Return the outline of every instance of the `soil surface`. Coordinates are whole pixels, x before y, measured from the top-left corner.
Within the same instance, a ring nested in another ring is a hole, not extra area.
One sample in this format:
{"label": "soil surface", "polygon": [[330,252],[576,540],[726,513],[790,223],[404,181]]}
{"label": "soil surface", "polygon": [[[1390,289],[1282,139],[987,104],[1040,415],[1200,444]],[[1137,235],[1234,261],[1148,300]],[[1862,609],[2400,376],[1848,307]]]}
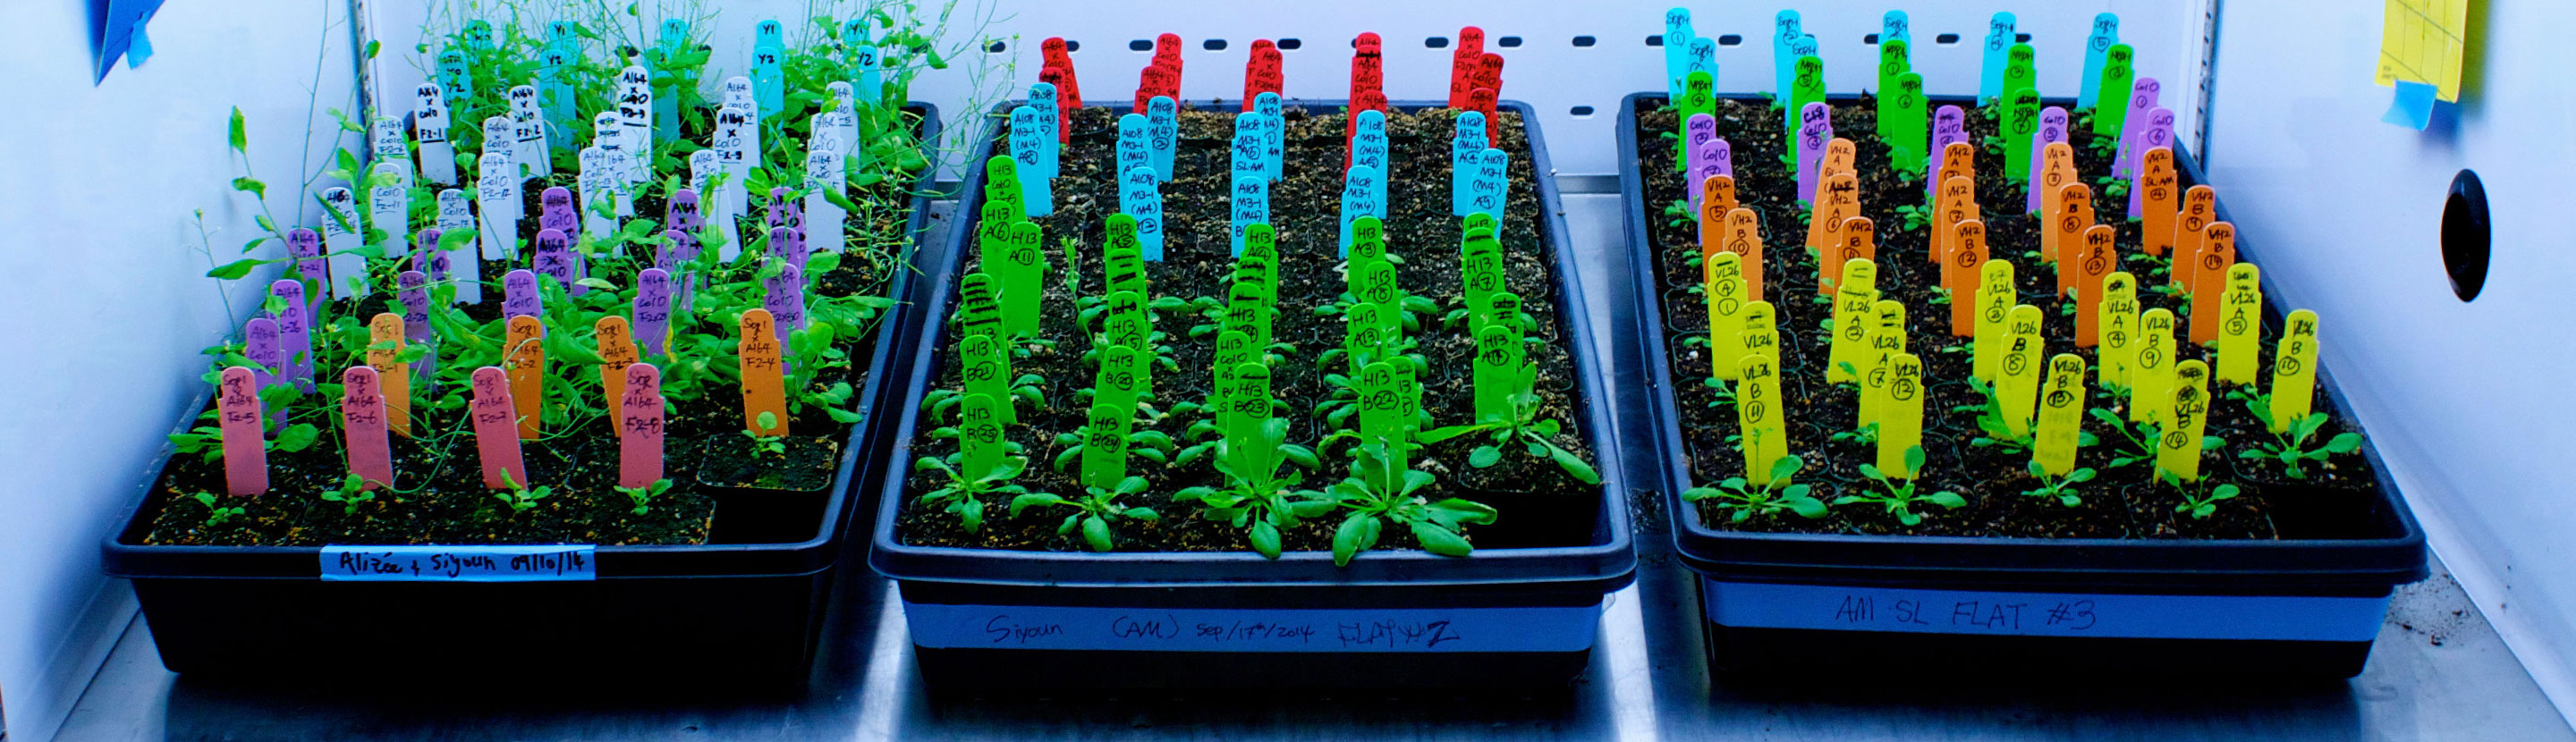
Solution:
{"label": "soil surface", "polygon": [[[2235,483],[2242,493],[2202,519],[2177,510],[2185,495],[2154,479],[2151,460],[2114,467],[2111,460],[2137,451],[2131,435],[2088,414],[2082,429],[2095,438],[2079,451],[2077,466],[2095,469],[2098,478],[2074,486],[2080,505],[2025,493],[2042,486],[2026,469],[2029,455],[1976,444],[1985,396],[1970,386],[1969,338],[1952,336],[1949,301],[1927,252],[1930,231],[1897,209],[1926,205],[1924,173],[1898,173],[1874,131],[1875,101],[1867,98],[1832,103],[1833,131],[1856,144],[1861,213],[1876,225],[1880,294],[1908,308],[1908,350],[1922,359],[1928,389],[1922,443],[1927,458],[1918,491],[1954,491],[1967,501],[1960,509],[1917,504],[1923,522],[1909,527],[1876,503],[1845,503],[1818,520],[1785,513],[1738,522],[1713,499],[1699,502],[1701,518],[1719,529],[1776,532],[2088,538],[2257,539],[2385,536],[2375,511],[2377,476],[2359,451],[2307,464],[2304,479],[2289,478],[2275,461],[2240,458],[2240,453],[2275,440],[2247,408],[2253,392],[2267,390],[2284,307],[2266,304],[2259,389],[2214,382],[2206,434],[2224,442],[2205,451],[2201,467],[2206,488]],[[1716,114],[1718,135],[1732,144],[1738,199],[1762,218],[1767,299],[1774,305],[1781,337],[1781,386],[1791,448],[1808,466],[1798,477],[1820,501],[1879,489],[1857,467],[1876,460],[1875,445],[1852,439],[1857,414],[1855,386],[1824,381],[1832,306],[1818,294],[1818,260],[1806,242],[1806,208],[1799,202],[1780,110],[1765,100],[1721,100]],[[1659,99],[1646,99],[1637,113],[1645,192],[1643,205],[1658,268],[1654,277],[1667,352],[1692,484],[1706,487],[1744,472],[1733,403],[1705,383],[1711,375],[1696,223],[1666,208],[1685,199],[1683,176],[1671,166],[1679,116]],[[2090,407],[2127,416],[2128,399],[2097,384],[2095,348],[2075,348],[2073,301],[2055,298],[2055,264],[2042,262],[2039,219],[2023,212],[2023,184],[2008,179],[1994,109],[1967,110],[1990,257],[2014,262],[2020,302],[2043,309],[2044,357],[2072,351],[2086,358]],[[2168,291],[2167,258],[2143,254],[2139,222],[2127,218],[2126,182],[2108,180],[2112,136],[2095,140],[2087,111],[2073,111],[2069,129],[2078,169],[2094,188],[2098,222],[2114,226],[2121,267],[2139,279],[2141,310],[2164,308],[2175,313],[2178,341],[2188,325],[2188,296]],[[2180,358],[2217,364],[2212,349],[2180,341]],[[2306,445],[2313,450],[2348,428],[2338,416]],[[2311,409],[2334,412],[2320,384]]]}

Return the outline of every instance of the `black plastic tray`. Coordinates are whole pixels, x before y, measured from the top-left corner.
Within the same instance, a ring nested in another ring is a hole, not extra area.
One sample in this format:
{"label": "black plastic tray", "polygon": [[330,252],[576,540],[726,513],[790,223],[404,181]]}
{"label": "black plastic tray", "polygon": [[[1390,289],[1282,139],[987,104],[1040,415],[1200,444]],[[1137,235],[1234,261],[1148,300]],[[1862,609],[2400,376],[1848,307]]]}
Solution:
{"label": "black plastic tray", "polygon": [[[1624,98],[1618,126],[1627,253],[1638,288],[1632,340],[1640,345],[1645,390],[1622,399],[1624,413],[1648,421],[1654,440],[1640,456],[1653,456],[1664,506],[1672,513],[1676,554],[1699,578],[1712,670],[1897,668],[1942,672],[2053,669],[2194,673],[2212,672],[2352,676],[2361,669],[2393,588],[2426,576],[2425,539],[2372,444],[2362,450],[2378,473],[2378,499],[2363,504],[2378,538],[2253,541],[2000,538],[1736,532],[1712,529],[1678,493],[1691,484],[1671,378],[1663,318],[1638,153],[1637,113],[1667,100],[1662,93],[1633,93]],[[2321,382],[2348,429],[2361,429],[2330,375]],[[2208,182],[2178,144],[2176,163],[2190,183]],[[2239,243],[2240,257],[2253,261],[2251,249]],[[1974,105],[1964,97],[1934,102]]]}
{"label": "black plastic tray", "polygon": [[[1550,164],[1533,111],[1521,102],[1498,103],[1523,115],[1547,243],[1555,256],[1560,325],[1579,384],[1576,423],[1597,454],[1604,480],[1588,546],[1480,549],[1464,560],[1411,551],[1372,551],[1339,568],[1325,552],[1289,552],[1274,562],[1251,552],[1075,553],[916,546],[899,542],[894,532],[906,486],[898,477],[885,480],[869,564],[899,582],[916,655],[926,681],[941,688],[1039,686],[1064,691],[1067,677],[1083,688],[1391,687],[1531,686],[1566,683],[1586,666],[1606,595],[1632,582],[1635,565],[1627,504],[1601,373]],[[907,338],[918,334],[905,409],[916,410],[942,361],[935,352],[974,225],[961,215],[945,253],[929,257],[930,272],[907,304]],[[909,462],[917,414],[906,413],[891,439],[893,462]],[[969,168],[957,214],[977,214],[982,192],[982,168]],[[1307,100],[1288,105],[1336,112],[1343,102]],[[1398,111],[1441,107],[1429,102],[1398,102]],[[986,135],[976,161],[990,156],[991,134]],[[1228,110],[1233,105],[1196,101],[1195,106]]]}
{"label": "black plastic tray", "polygon": [[[717,492],[715,542],[701,546],[596,546],[596,581],[503,582],[327,582],[318,578],[321,547],[214,547],[142,545],[163,500],[155,487],[173,452],[167,443],[119,530],[102,545],[103,569],[109,576],[132,579],[165,667],[178,673],[296,676],[338,672],[380,677],[533,671],[577,671],[581,682],[737,683],[790,688],[807,678],[852,511],[872,501],[848,496],[883,471],[882,437],[892,425],[882,414],[852,425],[832,488],[813,493]],[[880,400],[896,374],[896,318],[888,316],[874,343],[863,400]],[[918,245],[928,217],[932,173],[923,173],[905,227]],[[914,101],[922,141],[935,141],[942,129],[935,107]],[[174,433],[192,428],[212,389],[187,407]],[[898,268],[888,289],[894,297],[909,293],[912,271]]]}

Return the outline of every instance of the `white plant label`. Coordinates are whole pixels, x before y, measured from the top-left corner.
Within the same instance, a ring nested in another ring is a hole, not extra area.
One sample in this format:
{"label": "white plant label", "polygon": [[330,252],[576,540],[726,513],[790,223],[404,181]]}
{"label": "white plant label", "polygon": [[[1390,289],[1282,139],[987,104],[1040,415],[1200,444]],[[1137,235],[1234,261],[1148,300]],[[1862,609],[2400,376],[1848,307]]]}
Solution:
{"label": "white plant label", "polygon": [[540,107],[537,88],[531,85],[513,87],[508,93],[514,143],[514,160],[526,166],[531,177],[543,177],[551,174],[551,154]]}
{"label": "white plant label", "polygon": [[[479,233],[476,239],[467,240],[444,254],[448,264],[446,279],[456,285],[455,301],[460,304],[472,304],[481,302],[481,287],[477,246],[481,239]],[[444,233],[452,233],[459,230],[474,231],[478,229],[467,195],[462,189],[449,188],[439,192],[437,226]]]}
{"label": "white plant label", "polygon": [[517,227],[521,206],[516,171],[517,166],[506,151],[483,153],[478,163],[478,206],[481,216],[481,257],[486,260],[505,260],[514,257],[516,251]]}
{"label": "white plant label", "polygon": [[362,237],[351,228],[359,226],[363,215],[358,212],[354,194],[347,188],[334,187],[323,192],[322,199],[327,211],[323,215],[321,227],[327,259],[327,270],[331,276],[325,295],[336,298],[361,297],[368,293],[364,258],[351,251],[362,246]]}
{"label": "white plant label", "polygon": [[404,254],[410,243],[410,233],[408,221],[409,166],[399,160],[379,162],[372,167],[367,181],[369,185],[368,226],[385,233],[382,244],[388,257]]}
{"label": "white plant label", "polygon": [[612,212],[623,189],[619,182],[620,176],[611,154],[599,146],[580,149],[576,199],[581,214],[583,234],[598,235],[602,240],[615,232],[618,226],[614,217],[600,213],[600,207],[606,205]]}
{"label": "white plant label", "polygon": [[416,102],[413,123],[414,132],[420,148],[418,158],[421,178],[437,184],[452,186],[458,183],[454,162],[454,150],[447,131],[452,123],[440,88],[436,84],[421,84],[415,91]]}
{"label": "white plant label", "polygon": [[845,192],[847,175],[839,154],[817,148],[809,151],[805,168],[807,196],[804,211],[804,226],[809,250],[842,251],[846,211],[829,200],[824,194]]}

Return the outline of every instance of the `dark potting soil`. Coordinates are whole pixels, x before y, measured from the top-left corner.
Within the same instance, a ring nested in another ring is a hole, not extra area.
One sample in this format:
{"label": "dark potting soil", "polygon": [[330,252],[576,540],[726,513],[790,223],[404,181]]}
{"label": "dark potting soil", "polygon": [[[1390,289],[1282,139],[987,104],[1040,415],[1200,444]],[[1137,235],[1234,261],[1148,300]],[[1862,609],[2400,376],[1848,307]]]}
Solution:
{"label": "dark potting soil", "polygon": [[[332,544],[463,544],[582,543],[602,545],[683,545],[709,542],[719,499],[701,480],[806,491],[828,487],[848,427],[811,405],[788,416],[792,437],[785,457],[749,450],[733,372],[684,353],[654,359],[665,377],[665,475],[674,485],[638,515],[632,498],[616,490],[620,451],[595,372],[567,372],[560,357],[550,353],[549,416],[565,417],[522,446],[531,490],[542,485],[549,493],[518,513],[483,482],[477,449],[463,408],[465,369],[443,356],[436,389],[414,379],[413,437],[391,435],[395,483],[352,507],[321,497],[339,489],[348,467],[335,396],[326,415],[310,395],[291,421],[320,427],[318,441],[300,452],[268,451],[270,491],[257,497],[227,497],[222,462],[195,455],[173,455],[156,484],[146,545],[309,546]],[[840,266],[810,278],[809,298],[885,295],[906,241],[911,199],[910,183],[883,182],[847,189],[852,204]],[[866,387],[869,354],[883,315],[862,329],[840,333],[833,346],[852,360],[847,367],[818,373],[813,388]],[[632,276],[652,265],[650,254],[590,258],[587,274],[620,285],[573,301],[632,305]],[[529,266],[529,250],[512,260],[484,263],[485,301],[458,308],[480,328],[501,318],[500,274]],[[702,303],[692,312],[673,312],[674,333],[697,332],[733,340],[736,315]],[[752,280],[767,223],[754,196],[755,213],[740,222],[745,256],[723,271],[728,280]],[[388,289],[361,299],[333,301],[322,309],[322,321],[401,310],[395,294]],[[534,240],[540,194],[547,186],[573,187],[576,175],[559,167],[553,175],[526,183],[522,243]],[[336,385],[338,370],[361,360],[317,353],[316,381]],[[661,219],[665,198],[656,190],[637,197],[635,219]],[[217,508],[242,507],[245,513],[216,523],[194,493],[215,493]],[[685,399],[673,385],[685,373],[704,380],[703,392]],[[579,348],[595,349],[590,327],[548,329],[573,333]],[[394,277],[389,262],[372,267],[376,286],[391,287]],[[569,395],[587,399],[588,410],[567,404]],[[415,209],[413,224],[430,223]],[[199,423],[211,426],[211,405]]]}
{"label": "dark potting soil", "polygon": [[[2087,415],[2082,429],[2098,439],[2079,450],[2077,466],[2094,468],[2098,478],[2075,486],[2079,506],[2022,494],[2041,486],[2027,471],[2028,455],[1972,445],[1985,397],[1970,387],[1970,339],[1950,334],[1948,297],[1937,289],[1940,270],[1927,259],[1929,231],[1896,210],[1926,205],[1924,173],[1901,173],[1890,166],[1889,147],[1874,135],[1875,101],[1867,98],[1832,103],[1833,130],[1857,145],[1861,214],[1877,225],[1879,290],[1908,309],[1908,349],[1922,360],[1928,391],[1922,440],[1927,458],[1918,491],[1953,490],[1968,502],[1958,510],[1918,503],[1923,522],[1909,528],[1874,502],[1835,506],[1826,517],[1813,520],[1785,514],[1736,522],[1712,500],[1699,503],[1702,518],[1716,528],[1742,531],[2017,537],[2241,539],[2369,537],[2379,535],[2369,513],[2377,485],[2373,469],[2358,451],[2308,464],[2304,480],[2287,477],[2275,461],[2238,458],[2238,453],[2273,439],[2248,408],[2253,388],[2213,382],[2206,434],[2226,442],[2206,450],[2200,467],[2207,487],[2236,483],[2242,492],[2203,520],[2176,511],[2183,494],[2154,479],[2152,458],[2111,468],[2113,457],[2139,455],[2124,431]],[[1766,297],[1774,306],[1781,338],[1781,383],[1790,447],[1808,466],[1794,481],[1813,485],[1812,495],[1824,501],[1877,489],[1856,467],[1875,460],[1875,445],[1830,439],[1855,427],[1855,387],[1823,381],[1832,307],[1817,294],[1818,261],[1804,243],[1808,228],[1792,171],[1779,159],[1789,151],[1780,110],[1767,101],[1720,100],[1716,132],[1733,146],[1738,200],[1761,217]],[[1682,341],[1706,333],[1697,224],[1664,209],[1687,198],[1683,178],[1671,165],[1680,116],[1660,100],[1646,99],[1636,115],[1646,203],[1642,203],[1658,268],[1654,276],[1692,485],[1706,487],[1744,472],[1734,409],[1706,384],[1712,364],[1706,347]],[[1990,256],[2014,262],[2020,302],[2044,310],[2045,355],[2074,351],[2086,357],[2090,407],[2127,415],[2127,399],[2094,384],[2095,352],[2073,346],[2074,317],[2055,296],[2055,266],[2040,261],[2038,219],[2023,212],[2024,186],[2008,180],[1995,109],[1969,108],[1967,117]],[[2113,225],[2123,268],[2138,278],[2141,311],[2162,307],[2175,313],[2178,342],[2187,327],[2187,296],[2166,292],[2168,258],[2143,254],[2139,222],[2127,219],[2126,187],[2108,188],[2110,150],[2092,134],[2088,112],[2072,110],[2069,130],[2078,169],[2094,188],[2098,222]],[[2260,354],[2265,390],[2285,307],[2270,305]],[[2312,450],[2348,428],[2336,416],[2307,444]],[[2180,341],[2180,360],[2198,358],[2216,367],[2211,349]],[[2312,410],[2335,412],[2320,385]]]}
{"label": "dark potting soil", "polygon": [[[1094,370],[1080,360],[1088,346],[1060,272],[1068,268],[1059,239],[1076,239],[1082,296],[1100,296],[1105,282],[1098,259],[1107,216],[1118,212],[1114,120],[1106,108],[1080,109],[1053,184],[1054,215],[1033,219],[1044,228],[1050,262],[1039,342],[1014,345],[1011,372],[1044,377],[1047,405],[1023,405],[1006,436],[1031,463],[1018,482],[1033,491],[1079,497],[1078,464],[1056,470],[1057,437],[1087,422],[1076,392],[1092,386]],[[1313,411],[1335,396],[1325,375],[1347,373],[1343,368],[1319,368],[1315,358],[1343,341],[1343,322],[1314,312],[1347,291],[1337,251],[1339,209],[1346,153],[1344,114],[1287,107],[1283,178],[1271,187],[1271,214],[1282,259],[1273,336],[1297,348],[1270,359],[1275,397],[1289,409],[1290,443],[1313,446],[1334,428]],[[1448,143],[1455,113],[1442,109],[1387,116],[1392,161],[1385,234],[1403,288],[1448,310],[1465,306],[1460,269],[1460,219],[1451,215]],[[1166,217],[1163,262],[1148,264],[1153,297],[1221,297],[1232,268],[1228,171],[1234,111],[1183,109],[1173,179],[1161,186]],[[1463,436],[1417,451],[1412,466],[1435,475],[1436,483],[1417,494],[1435,501],[1449,497],[1510,504],[1495,524],[1467,530],[1477,548],[1581,544],[1589,535],[1597,493],[1547,461],[1511,449],[1498,465],[1480,470],[1465,463],[1481,436]],[[1509,197],[1501,229],[1507,281],[1539,328],[1527,355],[1537,365],[1542,417],[1565,424],[1556,444],[1594,461],[1576,425],[1572,359],[1558,337],[1554,249],[1541,240],[1543,224],[1525,130],[1518,114],[1504,111],[1488,129],[1495,147],[1511,153]],[[1121,504],[1156,508],[1159,522],[1120,521],[1115,530],[1120,551],[1232,551],[1245,549],[1243,530],[1201,517],[1198,503],[1173,501],[1172,493],[1191,486],[1221,486],[1220,476],[1206,459],[1175,467],[1131,455],[1128,471],[1153,485]],[[986,501],[987,520],[980,532],[967,533],[955,517],[907,498],[896,534],[906,544],[1034,550],[1083,550],[1081,540],[1056,533],[1066,510],[1036,510],[1008,518],[1006,497]],[[1410,336],[1429,362],[1423,404],[1437,426],[1472,420],[1471,337],[1430,313]],[[1152,319],[1171,349],[1154,373],[1152,403],[1158,410],[1204,399],[1212,385],[1214,334],[1194,339],[1187,330],[1209,320],[1186,313],[1158,312]],[[1283,533],[1287,550],[1328,550],[1340,517],[1327,515]],[[1321,489],[1345,477],[1349,459],[1338,446],[1322,453],[1323,472],[1305,472],[1302,488]],[[957,452],[955,441],[928,435],[945,420],[923,420],[912,446],[916,456],[944,457]],[[962,383],[951,332],[942,336],[935,388],[959,388]],[[1139,416],[1134,430],[1167,433],[1182,445],[1191,415]],[[913,498],[941,486],[943,474],[916,471],[905,490]],[[1406,529],[1386,529],[1381,548],[1417,548]],[[1579,515],[1578,531],[1521,527]],[[971,244],[959,277],[976,271],[980,256]],[[971,194],[959,214],[974,214],[981,194]]]}

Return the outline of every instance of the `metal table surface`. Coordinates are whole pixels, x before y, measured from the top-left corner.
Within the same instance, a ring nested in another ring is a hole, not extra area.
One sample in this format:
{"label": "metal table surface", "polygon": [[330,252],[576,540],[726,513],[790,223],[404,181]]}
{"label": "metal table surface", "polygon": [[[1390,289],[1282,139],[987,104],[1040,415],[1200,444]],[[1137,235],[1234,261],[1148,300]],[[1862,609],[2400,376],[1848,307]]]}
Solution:
{"label": "metal table surface", "polygon": [[[353,679],[317,678],[308,683],[251,685],[177,676],[162,669],[145,622],[135,619],[56,737],[60,740],[810,740],[1447,740],[1584,739],[1656,740],[2057,739],[2250,740],[2576,740],[2563,719],[2436,560],[2434,578],[2398,593],[2363,675],[2348,682],[2248,685],[2223,682],[2148,685],[2075,677],[1940,679],[1855,677],[1827,685],[1775,685],[1744,678],[1713,686],[1706,674],[1689,573],[1671,560],[1667,533],[1639,531],[1642,554],[1637,584],[1612,595],[1589,669],[1564,692],[1509,697],[1254,694],[1172,697],[932,697],[919,682],[895,588],[848,556],[813,679],[800,698],[709,698],[702,694],[608,697],[560,693],[583,678],[497,677],[477,686],[383,691]],[[1565,205],[1576,246],[1619,245],[1619,198],[1595,178],[1568,178]],[[1584,289],[1600,307],[1628,280],[1624,265],[1596,246],[1581,251]],[[1627,343],[1612,342],[1612,384],[1633,385],[1639,368]],[[1624,337],[1593,316],[1603,338]]]}

